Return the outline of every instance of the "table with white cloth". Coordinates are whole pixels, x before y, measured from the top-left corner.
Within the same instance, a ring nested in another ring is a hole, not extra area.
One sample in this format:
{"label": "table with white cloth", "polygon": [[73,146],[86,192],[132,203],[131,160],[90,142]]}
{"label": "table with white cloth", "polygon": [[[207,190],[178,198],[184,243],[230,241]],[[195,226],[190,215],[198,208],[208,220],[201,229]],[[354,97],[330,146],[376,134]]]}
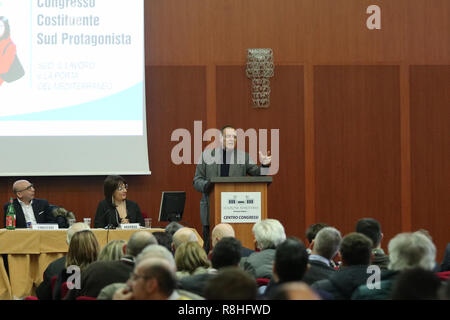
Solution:
{"label": "table with white cloth", "polygon": [[[20,229],[12,230],[0,229],[0,254],[6,257],[9,271],[9,277],[3,261],[0,261],[0,300],[16,299],[35,294],[35,289],[43,280],[43,273],[49,264],[53,261],[67,254],[68,248],[66,240],[67,229],[53,230],[46,231],[42,230]],[[136,229],[126,230],[116,229],[112,230],[96,229],[91,229],[98,241],[102,249],[110,240],[129,240],[132,234],[138,231],[146,230],[150,232],[164,231],[164,229],[156,228],[150,229]],[[192,229],[196,234],[202,246],[203,242],[195,229]]]}

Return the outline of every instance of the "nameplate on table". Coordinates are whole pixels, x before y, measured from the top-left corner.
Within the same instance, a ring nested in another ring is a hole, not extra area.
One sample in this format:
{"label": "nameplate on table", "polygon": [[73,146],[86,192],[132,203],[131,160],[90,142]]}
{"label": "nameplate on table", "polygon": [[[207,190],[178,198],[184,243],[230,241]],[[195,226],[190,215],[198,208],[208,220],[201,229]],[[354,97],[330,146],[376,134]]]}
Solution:
{"label": "nameplate on table", "polygon": [[123,230],[127,230],[140,229],[140,224],[138,223],[130,223],[128,224],[120,224],[120,227],[119,228]]}
{"label": "nameplate on table", "polygon": [[59,229],[58,224],[36,224],[32,225],[32,230],[57,230]]}

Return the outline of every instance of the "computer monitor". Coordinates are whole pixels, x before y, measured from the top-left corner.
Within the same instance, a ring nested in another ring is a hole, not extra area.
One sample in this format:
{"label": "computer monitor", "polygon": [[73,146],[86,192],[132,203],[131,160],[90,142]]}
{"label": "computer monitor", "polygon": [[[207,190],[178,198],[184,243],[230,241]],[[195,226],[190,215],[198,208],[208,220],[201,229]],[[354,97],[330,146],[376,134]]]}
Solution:
{"label": "computer monitor", "polygon": [[162,192],[161,202],[158,221],[170,221],[168,222],[177,221],[181,221],[184,209],[186,197],[186,192],[182,191],[173,191],[167,192]]}

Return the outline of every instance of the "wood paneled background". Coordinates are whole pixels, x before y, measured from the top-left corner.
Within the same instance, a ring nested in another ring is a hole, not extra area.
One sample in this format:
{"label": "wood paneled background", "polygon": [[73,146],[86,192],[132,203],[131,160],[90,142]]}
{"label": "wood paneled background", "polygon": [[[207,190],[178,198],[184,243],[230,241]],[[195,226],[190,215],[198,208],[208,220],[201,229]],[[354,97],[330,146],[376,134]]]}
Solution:
{"label": "wood paneled background", "polygon": [[[203,130],[229,124],[244,129],[280,129],[280,169],[269,189],[269,216],[278,219],[285,225],[287,233],[304,239],[305,227],[316,222],[325,222],[335,226],[345,234],[353,230],[358,218],[370,216],[380,220],[385,235],[383,248],[396,233],[424,228],[428,230],[437,246],[439,261],[450,238],[450,21],[450,0],[226,0],[145,0],[147,111],[149,158],[152,176],[127,176],[130,187],[129,198],[138,202],[142,209],[154,219],[154,225],[165,225],[156,222],[162,190],[186,190],[187,198],[184,220],[200,232],[199,206],[200,194],[191,187],[195,165],[173,165],[170,159],[171,149],[177,144],[170,139],[173,130],[184,127],[193,133],[194,120],[202,121]],[[94,216],[97,203],[102,199],[103,176],[93,177],[30,177],[37,187],[37,196],[72,210],[80,217]],[[271,107],[264,110],[253,109],[250,101],[251,85],[245,74],[247,48],[273,48],[276,74],[271,80]],[[381,30],[367,30],[367,7],[374,4],[381,7]],[[11,183],[19,177],[0,178],[0,197],[6,201],[11,194]]]}

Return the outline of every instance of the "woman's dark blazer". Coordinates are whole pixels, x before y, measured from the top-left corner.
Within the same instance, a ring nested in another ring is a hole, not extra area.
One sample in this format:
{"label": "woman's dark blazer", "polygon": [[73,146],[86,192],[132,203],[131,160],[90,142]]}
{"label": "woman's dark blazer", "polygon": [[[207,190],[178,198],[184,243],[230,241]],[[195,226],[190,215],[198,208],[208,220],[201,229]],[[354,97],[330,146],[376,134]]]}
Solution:
{"label": "woman's dark blazer", "polygon": [[[104,228],[110,224],[116,228],[120,222],[120,217],[117,209],[113,206],[111,202],[102,199],[98,205],[94,221],[94,228]],[[142,215],[141,211],[138,205],[134,202],[130,200],[126,200],[126,204],[127,214],[126,218],[128,219],[130,223],[138,223],[142,226],[144,226],[144,219]]]}

